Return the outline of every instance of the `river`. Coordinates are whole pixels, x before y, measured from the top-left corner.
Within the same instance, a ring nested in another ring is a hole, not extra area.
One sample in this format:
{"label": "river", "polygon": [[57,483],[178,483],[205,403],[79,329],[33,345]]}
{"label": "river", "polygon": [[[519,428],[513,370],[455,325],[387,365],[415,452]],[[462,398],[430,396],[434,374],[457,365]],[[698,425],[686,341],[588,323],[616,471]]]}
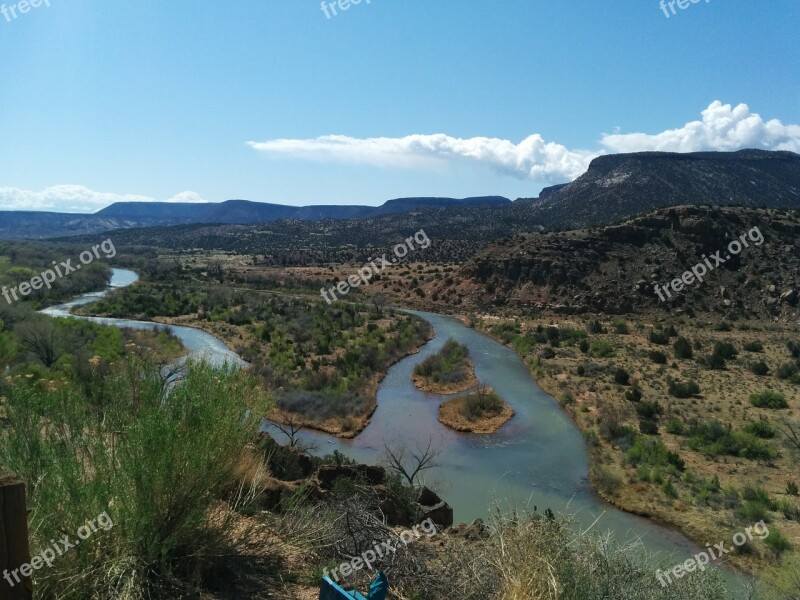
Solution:
{"label": "river", "polygon": [[[374,463],[380,459],[386,443],[393,445],[403,444],[410,449],[427,445],[430,439],[440,452],[439,467],[429,472],[428,480],[454,508],[456,522],[486,517],[493,502],[503,509],[547,508],[574,515],[582,526],[594,525],[596,531],[611,531],[618,540],[640,539],[645,549],[653,553],[674,555],[674,563],[682,562],[701,549],[681,534],[615,508],[596,496],[588,483],[588,455],[581,433],[554,399],[540,388],[519,356],[509,348],[452,318],[432,313],[408,311],[428,321],[434,328],[435,338],[418,353],[401,360],[389,369],[379,388],[377,409],[368,427],[353,440],[345,440],[317,432],[302,432],[304,440],[317,446],[316,454],[330,454],[336,449],[361,462]],[[488,435],[461,434],[442,426],[437,419],[441,397],[419,391],[411,381],[412,371],[419,362],[439,351],[449,337],[468,347],[477,377],[495,390],[515,410],[516,416],[498,432]],[[204,358],[213,364],[247,365],[243,360],[218,339],[200,329],[173,325],[171,329],[189,350],[189,357]],[[132,270],[114,269],[109,288],[42,311],[50,316],[65,317],[73,307],[91,303],[117,288],[133,284],[138,278]],[[140,329],[152,329],[160,325],[151,322],[123,319],[81,317],[101,324]],[[730,587],[735,587],[733,574],[724,569],[723,574]]]}

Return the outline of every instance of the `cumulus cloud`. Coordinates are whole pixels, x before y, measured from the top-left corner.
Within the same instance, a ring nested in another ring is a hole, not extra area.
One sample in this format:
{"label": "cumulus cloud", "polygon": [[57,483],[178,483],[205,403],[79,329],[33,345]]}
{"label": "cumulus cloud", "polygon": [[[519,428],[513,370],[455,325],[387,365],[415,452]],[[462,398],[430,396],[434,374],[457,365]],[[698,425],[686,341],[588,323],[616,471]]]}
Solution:
{"label": "cumulus cloud", "polygon": [[448,162],[464,162],[484,165],[499,173],[516,177],[546,181],[577,177],[585,171],[590,161],[597,153],[579,150],[573,151],[562,145],[545,141],[541,135],[534,134],[517,144],[508,140],[482,137],[468,138],[457,138],[442,134],[412,135],[400,138],[370,138],[362,139],[339,135],[329,135],[311,139],[279,139],[262,142],[247,142],[251,147],[262,154],[273,157],[290,157],[308,160],[331,161],[387,167],[413,168],[428,167]]}
{"label": "cumulus cloud", "polygon": [[[0,187],[0,210],[18,210],[76,212],[93,212],[116,202],[153,202],[158,200],[150,197],[137,195],[123,195],[112,193],[95,191],[81,185],[55,185],[39,191],[24,190],[12,187]],[[184,191],[164,202],[206,202],[196,192]]]}
{"label": "cumulus cloud", "polygon": [[572,180],[584,173],[593,158],[611,152],[631,152],[653,150],[680,152],[708,150],[731,151],[746,148],[800,151],[800,125],[783,125],[778,119],[765,121],[744,103],[734,107],[715,100],[702,114],[702,121],[693,121],[679,128],[655,134],[637,133],[617,133],[603,135],[597,150],[572,150],[561,144],[545,141],[539,133],[531,135],[519,143],[502,139],[481,137],[457,138],[442,134],[427,135],[419,134],[398,138],[357,138],[340,135],[328,135],[310,139],[277,139],[260,142],[248,142],[249,146],[263,155],[273,158],[284,158],[402,168],[424,168],[450,163],[470,163],[484,166],[501,174],[543,182],[560,182]]}
{"label": "cumulus cloud", "polygon": [[615,134],[603,135],[602,145],[614,152],[658,151],[679,152],[690,152],[714,150],[723,151],[733,151],[745,148],[755,148],[771,150],[788,150],[800,153],[800,125],[784,125],[780,120],[774,119],[765,122],[761,116],[751,111],[747,104],[740,104],[734,107],[716,100],[702,112],[702,120],[690,122],[679,128],[652,135],[643,133]]}

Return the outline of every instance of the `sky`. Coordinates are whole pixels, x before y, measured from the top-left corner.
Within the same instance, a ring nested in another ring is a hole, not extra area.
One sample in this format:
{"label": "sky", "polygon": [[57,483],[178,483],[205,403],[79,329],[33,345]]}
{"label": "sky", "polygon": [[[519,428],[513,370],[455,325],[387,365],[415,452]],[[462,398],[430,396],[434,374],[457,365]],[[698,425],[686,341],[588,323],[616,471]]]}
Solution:
{"label": "sky", "polygon": [[393,197],[502,195],[510,198],[535,197],[544,186],[574,180],[599,154],[648,150],[685,151],[758,148],[800,151],[800,0],[672,0],[661,7],[658,0],[362,0],[357,4],[303,0],[168,0],[32,0],[0,2],[0,210],[47,210],[90,213],[118,200],[219,202],[234,198],[286,204],[380,204]]}

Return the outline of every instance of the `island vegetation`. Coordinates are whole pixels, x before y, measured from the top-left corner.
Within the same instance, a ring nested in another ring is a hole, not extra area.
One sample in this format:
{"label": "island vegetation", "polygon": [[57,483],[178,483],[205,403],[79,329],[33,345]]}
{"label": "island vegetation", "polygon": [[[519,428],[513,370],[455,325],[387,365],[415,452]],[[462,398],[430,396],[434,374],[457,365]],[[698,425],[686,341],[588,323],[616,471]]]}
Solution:
{"label": "island vegetation", "polygon": [[476,391],[466,396],[455,398],[440,405],[439,421],[446,426],[457,431],[482,434],[493,433],[514,417],[514,411],[507,404],[495,391],[480,384]]}
{"label": "island vegetation", "polygon": [[457,342],[451,338],[447,340],[442,349],[415,367],[413,374],[413,381],[418,388],[423,391],[440,394],[452,394],[461,392],[473,387],[478,383],[474,373],[474,368],[468,357],[469,351],[467,347]]}

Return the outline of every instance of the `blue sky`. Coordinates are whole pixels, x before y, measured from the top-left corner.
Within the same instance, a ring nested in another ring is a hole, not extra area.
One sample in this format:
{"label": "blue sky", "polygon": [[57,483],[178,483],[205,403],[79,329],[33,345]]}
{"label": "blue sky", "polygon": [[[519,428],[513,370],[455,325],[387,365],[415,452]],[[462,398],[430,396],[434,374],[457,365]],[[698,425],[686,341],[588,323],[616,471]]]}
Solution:
{"label": "blue sky", "polygon": [[0,209],[93,211],[117,199],[221,200],[236,198],[291,204],[379,204],[388,198],[417,195],[462,196],[478,195],[535,196],[544,185],[574,179],[598,153],[652,149],[681,151],[759,147],[800,151],[800,46],[797,42],[800,1],[702,0],[665,17],[657,0],[505,0],[501,2],[450,0],[367,0],[327,19],[318,0],[246,0],[223,2],[176,0],[52,0],[21,15],[17,2],[5,1],[7,17],[0,16]]}

